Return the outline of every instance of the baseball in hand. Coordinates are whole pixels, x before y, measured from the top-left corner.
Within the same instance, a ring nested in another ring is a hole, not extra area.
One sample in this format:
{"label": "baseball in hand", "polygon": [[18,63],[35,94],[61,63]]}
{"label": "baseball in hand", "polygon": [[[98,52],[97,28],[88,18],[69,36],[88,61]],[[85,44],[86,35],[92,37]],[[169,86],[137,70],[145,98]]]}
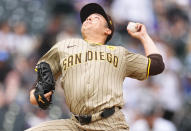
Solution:
{"label": "baseball in hand", "polygon": [[138,30],[137,27],[136,29],[137,23],[131,22],[129,22],[127,26],[127,30],[128,30],[134,33],[135,32],[139,31]]}

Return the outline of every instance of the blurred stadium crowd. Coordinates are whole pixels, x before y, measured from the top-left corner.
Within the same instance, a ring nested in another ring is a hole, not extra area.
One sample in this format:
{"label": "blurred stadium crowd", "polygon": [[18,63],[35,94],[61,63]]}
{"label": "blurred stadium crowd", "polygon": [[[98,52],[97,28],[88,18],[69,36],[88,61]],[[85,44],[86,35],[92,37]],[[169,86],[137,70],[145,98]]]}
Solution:
{"label": "blurred stadium crowd", "polygon": [[[191,131],[191,25],[191,0],[93,0],[90,2],[97,2],[104,6],[107,12],[112,16],[115,23],[115,30],[113,38],[109,43],[111,45],[120,45],[125,47],[130,51],[144,54],[143,48],[139,41],[131,38],[126,31],[126,26],[129,21],[140,22],[145,24],[149,33],[162,53],[166,67],[163,73],[155,77],[151,77],[145,81],[139,81],[126,78],[123,84],[125,105],[123,111],[126,115],[127,121],[131,127],[129,131]],[[34,70],[35,65],[39,58],[44,54],[58,41],[72,37],[80,37],[80,24],[79,11],[82,6],[91,1],[85,0],[0,0],[0,131],[21,131],[44,121],[70,117],[70,113],[64,101],[63,91],[59,85],[59,80],[57,86],[52,105],[49,110],[43,111],[29,103],[29,90],[33,85],[36,78],[36,74]]]}

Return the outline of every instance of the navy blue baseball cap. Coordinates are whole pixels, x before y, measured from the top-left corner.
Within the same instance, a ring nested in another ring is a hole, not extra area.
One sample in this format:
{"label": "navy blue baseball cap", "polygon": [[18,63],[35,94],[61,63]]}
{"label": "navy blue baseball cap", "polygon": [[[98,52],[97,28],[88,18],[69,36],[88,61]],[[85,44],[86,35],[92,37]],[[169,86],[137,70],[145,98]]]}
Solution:
{"label": "navy blue baseball cap", "polygon": [[113,22],[110,16],[106,14],[106,12],[104,10],[99,4],[95,3],[90,3],[88,4],[83,7],[82,8],[80,12],[80,16],[82,24],[84,21],[85,21],[87,17],[94,13],[97,13],[103,16],[107,22],[108,26],[108,28],[113,32],[107,37],[106,42],[107,42],[111,39],[114,31],[114,27]]}

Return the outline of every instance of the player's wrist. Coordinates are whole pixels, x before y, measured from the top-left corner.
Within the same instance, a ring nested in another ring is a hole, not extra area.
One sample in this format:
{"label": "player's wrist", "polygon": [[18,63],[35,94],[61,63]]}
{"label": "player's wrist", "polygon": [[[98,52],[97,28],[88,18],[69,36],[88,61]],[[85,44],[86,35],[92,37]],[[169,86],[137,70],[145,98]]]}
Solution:
{"label": "player's wrist", "polygon": [[139,39],[140,40],[142,44],[146,44],[147,43],[151,40],[150,36],[146,33],[144,33],[144,35],[143,33]]}
{"label": "player's wrist", "polygon": [[30,92],[30,103],[34,105],[38,105],[36,99],[34,95],[35,89],[32,89]]}

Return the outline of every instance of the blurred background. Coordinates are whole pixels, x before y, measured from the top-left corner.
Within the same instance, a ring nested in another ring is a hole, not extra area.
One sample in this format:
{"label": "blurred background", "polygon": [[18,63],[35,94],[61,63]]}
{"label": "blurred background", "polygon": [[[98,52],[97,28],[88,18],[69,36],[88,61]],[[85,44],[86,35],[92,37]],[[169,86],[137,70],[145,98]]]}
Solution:
{"label": "blurred background", "polygon": [[140,42],[130,37],[125,29],[129,21],[140,22],[145,24],[149,33],[162,53],[166,67],[163,73],[155,77],[151,77],[145,81],[139,81],[126,78],[123,85],[125,105],[123,109],[127,121],[131,127],[130,131],[191,131],[191,25],[191,0],[90,0],[92,1],[84,0],[0,0],[0,131],[21,131],[44,121],[70,117],[70,113],[64,101],[63,90],[60,88],[58,80],[56,91],[53,99],[53,103],[48,111],[43,111],[29,103],[29,91],[36,79],[36,74],[34,70],[35,65],[39,58],[47,52],[56,42],[66,38],[77,37],[81,37],[80,30],[81,24],[80,22],[79,11],[82,6],[89,2],[96,2],[102,5],[105,9],[113,18],[115,25],[115,30],[113,38],[108,44],[113,45],[120,45],[126,47],[129,51],[144,54],[144,50]]}

